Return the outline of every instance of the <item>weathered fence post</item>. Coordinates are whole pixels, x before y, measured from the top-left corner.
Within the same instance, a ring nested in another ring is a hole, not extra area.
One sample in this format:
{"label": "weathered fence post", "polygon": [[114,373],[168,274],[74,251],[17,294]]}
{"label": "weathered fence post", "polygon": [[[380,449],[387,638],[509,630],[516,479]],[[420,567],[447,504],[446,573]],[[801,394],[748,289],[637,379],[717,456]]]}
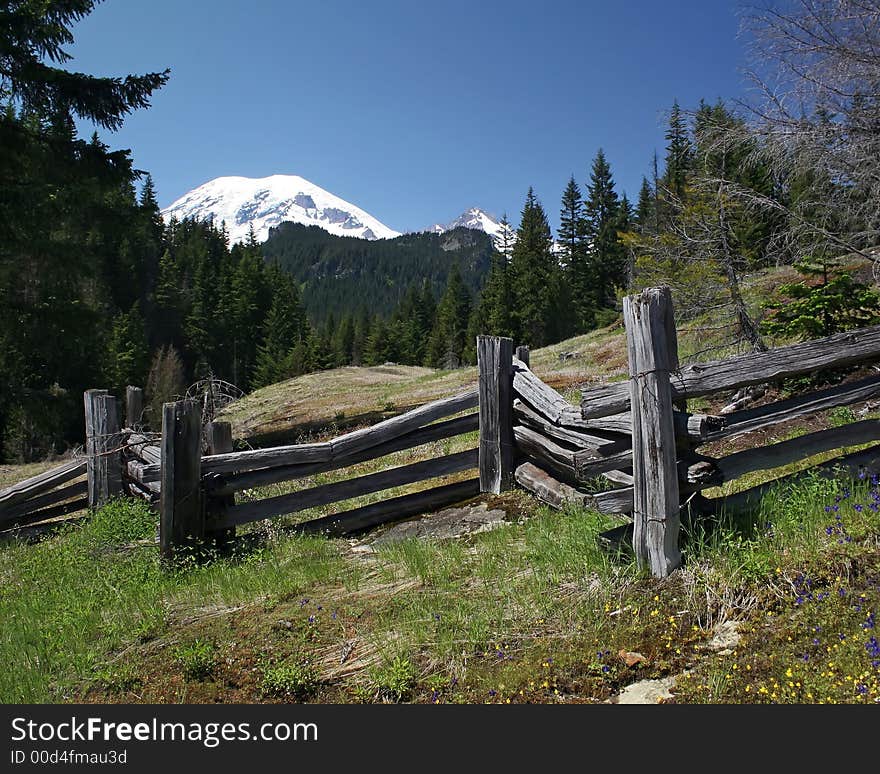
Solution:
{"label": "weathered fence post", "polygon": [[118,412],[116,398],[107,394],[107,390],[87,390],[84,394],[85,424],[85,441],[87,460],[87,479],[89,507],[94,508],[102,506],[112,497],[122,493],[121,456]]}
{"label": "weathered fence post", "polygon": [[125,427],[131,429],[140,428],[142,423],[143,407],[143,389],[129,385],[126,389],[126,412]]}
{"label": "weathered fence post", "polygon": [[211,421],[205,427],[205,454],[210,455],[228,453],[233,452],[233,446],[232,427],[231,423],[222,421]]}
{"label": "weathered fence post", "polygon": [[[222,515],[226,506],[231,506],[235,504],[234,494],[206,498],[205,506],[206,540],[212,541],[219,546],[228,542],[235,536],[235,527],[212,529],[212,521]],[[205,454],[209,455],[229,453],[233,451],[232,425],[228,422],[215,421],[208,423],[205,427]]]}
{"label": "weathered fence post", "polygon": [[87,460],[87,479],[89,507],[94,508],[98,506],[100,499],[100,490],[102,486],[102,468],[100,464],[102,461],[98,454],[97,444],[100,438],[97,397],[108,394],[108,390],[92,389],[84,392],[85,430],[85,448]]}
{"label": "weathered fence post", "polygon": [[516,349],[516,357],[528,367],[530,367],[530,351],[528,346],[524,345],[519,345]]}
{"label": "weathered fence post", "polygon": [[513,407],[512,367],[513,343],[511,338],[487,336],[477,336],[477,353],[479,377],[479,475],[481,492],[498,493],[512,488],[514,480]]}
{"label": "weathered fence post", "polygon": [[624,313],[630,374],[630,391],[633,434],[634,525],[633,548],[640,567],[648,566],[655,577],[665,577],[680,564],[679,540],[680,506],[672,393],[669,374],[678,368],[677,342],[670,289],[665,287],[647,289],[642,293],[624,298]]}
{"label": "weathered fence post", "polygon": [[172,558],[180,548],[200,543],[204,539],[205,524],[201,486],[201,411],[197,401],[185,400],[163,405],[161,452],[160,538],[160,551],[163,557]]}

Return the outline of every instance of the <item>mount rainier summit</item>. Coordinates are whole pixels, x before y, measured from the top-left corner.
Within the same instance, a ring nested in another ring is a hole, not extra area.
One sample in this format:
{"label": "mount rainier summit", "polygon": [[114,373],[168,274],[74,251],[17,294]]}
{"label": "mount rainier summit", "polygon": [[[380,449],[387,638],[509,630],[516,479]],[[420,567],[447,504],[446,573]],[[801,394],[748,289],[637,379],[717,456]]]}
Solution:
{"label": "mount rainier summit", "polygon": [[[231,244],[245,241],[252,227],[257,243],[268,239],[270,229],[286,221],[318,226],[332,234],[373,240],[393,238],[401,235],[365,211],[301,177],[292,175],[274,175],[263,178],[252,178],[232,176],[216,178],[190,191],[161,211],[165,220],[178,219],[212,220],[216,224],[225,223]],[[499,222],[483,210],[471,208],[449,224],[436,224],[424,230],[442,234],[459,226],[484,231],[494,238],[501,229]]]}
{"label": "mount rainier summit", "polygon": [[216,225],[225,222],[231,244],[246,240],[251,226],[258,243],[268,239],[270,229],[288,220],[305,225],[316,225],[335,235],[355,237],[373,240],[397,237],[400,233],[388,227],[370,214],[299,176],[285,175],[274,175],[266,178],[219,177],[196,188],[183,196],[161,211],[164,218],[207,220],[212,218]]}

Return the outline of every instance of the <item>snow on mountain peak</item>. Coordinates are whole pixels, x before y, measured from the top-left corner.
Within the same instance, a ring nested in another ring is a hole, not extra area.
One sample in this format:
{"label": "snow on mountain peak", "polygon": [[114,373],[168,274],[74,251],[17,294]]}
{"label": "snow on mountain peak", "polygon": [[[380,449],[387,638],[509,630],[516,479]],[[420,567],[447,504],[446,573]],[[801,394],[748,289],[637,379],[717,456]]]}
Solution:
{"label": "snow on mountain peak", "polygon": [[401,235],[363,210],[299,176],[291,175],[273,175],[265,178],[252,178],[232,176],[216,178],[190,191],[161,212],[166,221],[173,216],[180,220],[187,218],[202,220],[212,219],[216,225],[225,222],[231,243],[245,241],[252,226],[257,242],[268,239],[270,229],[288,220],[305,225],[316,225],[335,235],[374,239],[392,238]]}
{"label": "snow on mountain peak", "polygon": [[435,224],[427,230],[433,233],[441,234],[458,227],[464,227],[483,231],[490,235],[493,239],[501,233],[502,227],[498,219],[479,208],[473,207],[464,212],[456,219],[446,224]]}

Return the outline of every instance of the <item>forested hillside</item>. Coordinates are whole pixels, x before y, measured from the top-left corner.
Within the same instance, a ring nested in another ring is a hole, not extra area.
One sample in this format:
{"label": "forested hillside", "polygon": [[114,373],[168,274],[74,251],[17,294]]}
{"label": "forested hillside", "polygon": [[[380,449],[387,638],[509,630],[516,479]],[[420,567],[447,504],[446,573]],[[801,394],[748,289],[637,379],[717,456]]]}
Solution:
{"label": "forested hillside", "polygon": [[360,311],[352,299],[361,299],[361,306],[386,318],[402,300],[407,290],[414,285],[419,288],[426,283],[436,299],[444,291],[452,266],[457,264],[464,284],[472,294],[478,291],[489,268],[493,248],[491,237],[480,231],[461,228],[442,234],[411,233],[392,239],[371,241],[333,235],[317,226],[285,223],[271,231],[268,240],[260,246],[268,263],[277,262],[297,279],[302,289],[304,305],[313,323],[323,326],[331,315],[336,319]]}

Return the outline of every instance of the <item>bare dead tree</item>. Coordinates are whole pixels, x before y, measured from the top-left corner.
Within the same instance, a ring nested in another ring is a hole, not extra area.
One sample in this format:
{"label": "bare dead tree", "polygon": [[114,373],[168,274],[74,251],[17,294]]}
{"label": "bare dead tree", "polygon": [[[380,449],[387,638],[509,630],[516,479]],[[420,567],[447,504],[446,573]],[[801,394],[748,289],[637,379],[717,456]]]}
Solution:
{"label": "bare dead tree", "polygon": [[665,191],[664,200],[675,212],[666,232],[649,238],[638,245],[640,251],[648,251],[653,262],[665,273],[664,282],[672,287],[678,318],[683,321],[696,321],[711,309],[713,330],[727,329],[728,334],[719,341],[718,347],[728,347],[743,343],[752,351],[766,351],[767,347],[759,331],[759,324],[749,310],[741,288],[741,277],[748,263],[732,233],[734,219],[745,217],[742,204],[728,193],[726,182],[698,175],[689,186],[689,201],[683,202],[670,191]]}
{"label": "bare dead tree", "polygon": [[[769,163],[790,195],[785,199],[770,197],[731,183],[730,192],[753,206],[775,209],[785,215],[788,225],[775,245],[782,255],[819,257],[851,252],[874,260],[874,249],[880,240],[880,2],[876,0],[787,0],[746,8],[742,16],[743,31],[749,37],[752,66],[748,75],[755,89],[755,98],[739,101],[748,123],[735,131],[748,132],[759,141],[753,146],[763,162]],[[726,143],[742,139],[729,135],[718,140]]]}

